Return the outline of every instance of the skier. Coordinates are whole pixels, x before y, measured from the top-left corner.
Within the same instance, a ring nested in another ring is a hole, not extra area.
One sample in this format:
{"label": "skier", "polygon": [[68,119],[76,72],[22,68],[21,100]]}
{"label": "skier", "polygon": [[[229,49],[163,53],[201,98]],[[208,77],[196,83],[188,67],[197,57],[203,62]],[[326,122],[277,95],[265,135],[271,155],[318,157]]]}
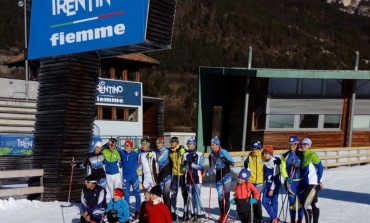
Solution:
{"label": "skier", "polygon": [[318,205],[318,191],[324,188],[322,182],[324,169],[321,161],[318,155],[310,149],[312,145],[312,141],[308,138],[304,138],[301,145],[303,153],[303,156],[301,166],[301,177],[303,177],[301,184],[300,200],[303,205],[305,218],[307,223],[318,223],[319,219],[320,211]]}
{"label": "skier", "polygon": [[171,164],[169,158],[169,150],[165,147],[163,146],[164,142],[164,138],[162,137],[158,137],[156,142],[157,146],[157,157],[159,169],[158,178],[159,183],[163,192],[163,201],[168,207],[171,211],[170,196],[171,180],[172,176],[171,171]]}
{"label": "skier", "polygon": [[[196,147],[196,143],[195,139],[189,139],[187,142],[188,152],[184,153],[183,168],[186,172],[186,182],[188,194],[187,209],[185,211],[185,215],[191,214],[191,217],[195,223],[201,218],[205,216],[202,212],[202,207],[200,198],[201,194],[201,186],[203,178],[202,174],[203,172],[204,158],[203,153],[197,151]],[[190,216],[186,216],[186,217],[190,219]]]}
{"label": "skier", "polygon": [[121,159],[120,155],[117,149],[116,148],[117,140],[114,138],[110,138],[107,144],[107,148],[103,149],[102,154],[104,155],[105,159],[105,167],[107,183],[106,187],[109,193],[111,198],[113,198],[114,187],[115,188],[122,188],[122,181],[119,170],[119,163]]}
{"label": "skier", "polygon": [[126,201],[121,198],[125,195],[124,194],[123,190],[120,188],[116,188],[114,191],[113,200],[112,198],[108,204],[106,211],[108,220],[109,223],[129,223],[129,207]]}
{"label": "skier", "polygon": [[[248,168],[251,172],[251,177],[250,175],[249,182],[251,183],[258,189],[261,194],[262,192],[264,180],[264,175],[263,170],[264,166],[265,158],[262,154],[262,145],[260,141],[257,141],[253,143],[251,147],[251,151],[248,155],[248,156],[244,162],[244,168]],[[257,223],[263,223],[262,208],[261,201],[259,200],[254,204],[253,205],[254,221]]]}
{"label": "skier", "polygon": [[[285,180],[285,187],[288,194],[288,197],[291,223],[302,223],[303,215],[304,214],[302,205],[300,204],[298,196],[298,192],[300,191],[299,185],[301,180],[300,173],[300,168],[302,157],[303,156],[302,152],[297,149],[299,142],[299,140],[297,136],[294,135],[289,138],[290,150],[281,155],[281,175]],[[298,217],[296,222],[296,211],[298,207]]]}
{"label": "skier", "polygon": [[219,137],[215,137],[211,139],[211,147],[212,151],[209,156],[209,162],[212,172],[212,165],[216,170],[216,187],[218,195],[218,200],[220,212],[220,216],[217,222],[222,223],[227,222],[228,218],[227,214],[230,207],[230,201],[231,173],[230,166],[234,166],[234,162],[232,158],[226,150],[221,148],[220,141]]}
{"label": "skier", "polygon": [[150,201],[146,203],[146,210],[148,223],[172,223],[172,218],[169,210],[165,204],[163,203],[161,198],[162,192],[161,188],[158,184],[151,189],[150,194]]}
{"label": "skier", "polygon": [[250,175],[250,171],[247,169],[242,169],[239,174],[237,181],[237,183],[234,189],[235,193],[234,194],[234,199],[230,201],[232,204],[236,204],[236,210],[238,214],[240,222],[243,223],[253,223],[252,220],[252,212],[251,208],[253,204],[257,202],[257,200],[260,200],[260,193],[252,183],[248,182]]}
{"label": "skier", "polygon": [[90,169],[89,173],[95,176],[96,176],[98,181],[97,184],[103,187],[105,187],[106,183],[106,175],[104,167],[105,163],[105,158],[101,151],[102,151],[102,143],[99,141],[95,143],[94,147],[94,151],[87,154],[86,155],[84,159],[79,165],[80,169],[84,169],[88,168]]}
{"label": "skier", "polygon": [[141,200],[139,189],[139,181],[137,172],[138,166],[138,159],[139,153],[133,150],[133,141],[127,139],[124,144],[124,150],[119,150],[122,164],[122,172],[123,184],[124,198],[129,205],[130,203],[129,199],[130,197],[130,190],[132,186],[133,193],[135,197],[135,210],[136,210],[132,219],[133,221],[139,219],[139,216]]}
{"label": "skier", "polygon": [[142,170],[142,186],[144,190],[146,190],[150,191],[150,189],[154,186],[158,184],[158,178],[157,173],[158,165],[155,152],[153,151],[149,148],[150,144],[150,142],[146,139],[142,139],[141,142],[141,151],[139,155],[139,166],[141,166]]}
{"label": "skier", "polygon": [[105,189],[97,184],[97,178],[93,175],[88,175],[85,179],[85,184],[82,190],[81,197],[81,202],[82,210],[80,222],[98,222],[102,221],[104,214],[106,206],[106,193]]}
{"label": "skier", "polygon": [[278,214],[278,199],[279,191],[281,186],[280,175],[280,159],[273,156],[274,150],[272,146],[268,145],[263,149],[263,154],[265,158],[264,176],[265,182],[265,186],[263,192],[262,203],[264,207],[269,215],[271,219],[271,223],[279,223]]}
{"label": "skier", "polygon": [[[178,219],[177,210],[177,194],[180,187],[181,191],[184,202],[184,206],[186,206],[187,197],[187,193],[185,181],[185,172],[182,168],[183,155],[184,155],[186,151],[184,147],[181,145],[179,145],[179,141],[178,137],[171,137],[170,142],[171,146],[169,156],[172,168],[171,192],[171,215],[174,221]],[[184,214],[183,219],[183,220],[187,220],[185,215]],[[186,209],[186,207],[183,208]]]}

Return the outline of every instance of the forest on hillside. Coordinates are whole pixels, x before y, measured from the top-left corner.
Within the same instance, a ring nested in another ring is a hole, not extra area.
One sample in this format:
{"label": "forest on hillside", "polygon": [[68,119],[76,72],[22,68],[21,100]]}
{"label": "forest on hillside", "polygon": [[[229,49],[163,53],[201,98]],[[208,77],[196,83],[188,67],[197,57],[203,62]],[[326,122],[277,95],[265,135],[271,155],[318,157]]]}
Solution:
{"label": "forest on hillside", "polygon": [[[355,52],[359,50],[360,58],[359,70],[370,70],[370,18],[358,15],[351,15],[339,10],[335,5],[327,4],[321,0],[202,0],[178,0],[174,30],[171,50],[159,51],[146,54],[160,61],[160,66],[143,71],[144,95],[165,98],[165,131],[194,131],[196,126],[196,110],[197,78],[198,66],[205,66],[245,67],[247,63],[248,48],[253,46],[253,58],[252,67],[268,68],[313,69],[339,69],[350,70],[354,68],[355,58]],[[23,50],[23,12],[13,0],[0,0],[2,6],[0,10],[0,53],[10,55],[17,54]]]}

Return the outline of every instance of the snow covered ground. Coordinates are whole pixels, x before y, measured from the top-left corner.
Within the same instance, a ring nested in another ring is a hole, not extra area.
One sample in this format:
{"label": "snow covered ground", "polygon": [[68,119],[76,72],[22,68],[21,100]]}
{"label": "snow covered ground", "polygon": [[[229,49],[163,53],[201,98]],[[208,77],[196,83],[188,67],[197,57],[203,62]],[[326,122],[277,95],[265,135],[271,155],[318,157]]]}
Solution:
{"label": "snow covered ground", "polygon": [[[344,167],[326,170],[324,177],[324,183],[325,189],[319,192],[319,204],[321,212],[320,219],[320,223],[350,222],[363,223],[370,222],[370,164],[364,166]],[[0,223],[7,223],[21,222],[34,223],[79,223],[79,205],[56,201],[52,202],[29,201],[25,199],[16,200],[12,198],[4,200],[0,200]],[[212,219],[218,219],[218,207],[216,190],[212,188],[210,197],[209,185],[203,185],[202,194],[202,202],[206,213],[209,213],[208,203],[211,196],[211,204],[210,211]],[[233,205],[229,216],[234,217],[236,213]],[[279,210],[280,211],[282,201],[286,194],[282,194],[279,200],[280,205]],[[267,214],[264,210],[264,216],[267,221],[268,217]],[[286,211],[283,211],[279,218],[284,219],[283,213]],[[183,199],[179,197],[179,202]],[[285,220],[289,221],[289,217]]]}

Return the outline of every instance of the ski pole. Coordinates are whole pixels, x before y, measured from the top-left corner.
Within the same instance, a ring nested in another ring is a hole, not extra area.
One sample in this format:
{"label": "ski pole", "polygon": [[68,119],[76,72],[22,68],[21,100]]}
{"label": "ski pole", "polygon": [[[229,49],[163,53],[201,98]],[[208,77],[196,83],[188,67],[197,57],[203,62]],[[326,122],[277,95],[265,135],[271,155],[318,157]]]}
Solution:
{"label": "ski pole", "polygon": [[71,172],[69,185],[69,189],[68,198],[67,202],[70,203],[70,197],[72,184],[73,174],[74,166],[76,165],[75,162],[74,157],[72,157],[71,168]]}

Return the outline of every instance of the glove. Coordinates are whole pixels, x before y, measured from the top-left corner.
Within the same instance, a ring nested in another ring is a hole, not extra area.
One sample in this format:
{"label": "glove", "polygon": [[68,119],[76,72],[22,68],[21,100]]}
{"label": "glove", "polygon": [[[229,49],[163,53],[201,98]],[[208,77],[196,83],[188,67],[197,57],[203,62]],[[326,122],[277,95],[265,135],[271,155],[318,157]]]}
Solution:
{"label": "glove", "polygon": [[79,167],[81,169],[85,169],[85,166],[82,164],[80,164]]}
{"label": "glove", "polygon": [[286,180],[287,183],[292,184],[293,182],[293,178],[287,177]]}
{"label": "glove", "polygon": [[195,162],[196,158],[196,154],[195,154],[190,158],[190,162],[193,163]]}
{"label": "glove", "polygon": [[196,169],[198,166],[196,164],[192,163],[191,163],[190,167],[194,169]]}
{"label": "glove", "polygon": [[235,199],[231,199],[230,202],[231,205],[235,205],[236,203]]}
{"label": "glove", "polygon": [[276,158],[274,161],[275,166],[276,165],[280,165],[281,163],[281,162],[280,158]]}
{"label": "glove", "polygon": [[251,198],[249,202],[250,205],[257,204],[257,200],[255,198]]}

